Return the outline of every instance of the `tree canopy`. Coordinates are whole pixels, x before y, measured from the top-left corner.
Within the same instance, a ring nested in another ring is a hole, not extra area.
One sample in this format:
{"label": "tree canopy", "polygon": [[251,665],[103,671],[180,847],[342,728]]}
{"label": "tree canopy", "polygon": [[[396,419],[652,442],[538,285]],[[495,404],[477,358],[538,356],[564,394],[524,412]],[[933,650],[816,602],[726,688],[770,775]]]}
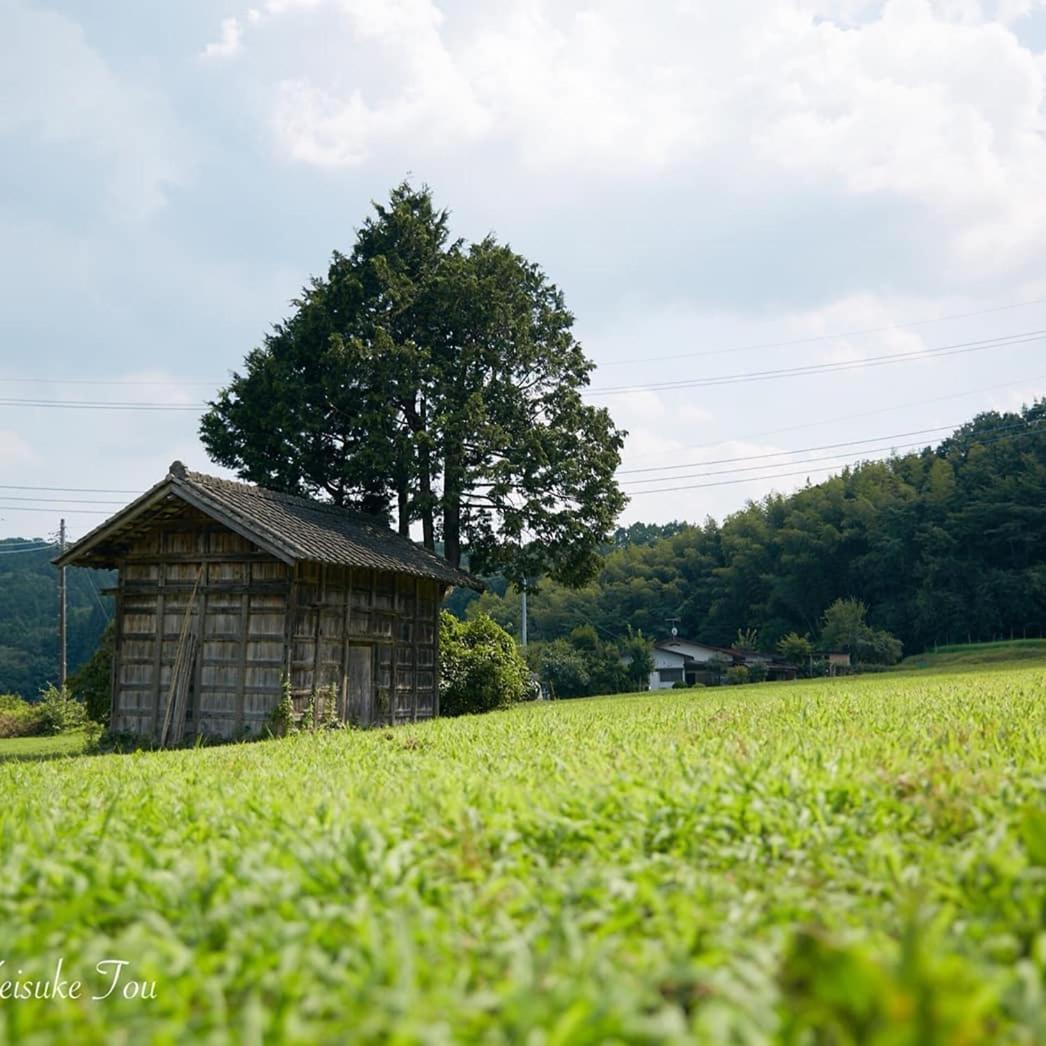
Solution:
{"label": "tree canopy", "polygon": [[[720,522],[710,520],[643,544],[627,543],[609,552],[596,580],[575,591],[548,583],[529,598],[529,633],[534,642],[567,636],[577,625],[593,623],[604,637],[624,637],[628,626],[662,637],[677,617],[681,634],[725,647],[736,641],[738,630],[757,630],[760,649],[773,652],[785,635],[820,637],[826,611],[838,600],[855,600],[866,609],[854,638],[857,659],[891,661],[896,653],[882,633],[895,635],[909,654],[940,644],[1046,634],[1046,402],[1039,402],[1016,413],[982,413],[935,448],[860,465],[788,496],[773,494]],[[508,627],[518,623],[518,592],[497,581],[482,598],[483,609]]]}
{"label": "tree canopy", "polygon": [[363,223],[350,254],[334,253],[326,276],[306,285],[289,318],[276,325],[216,398],[201,423],[201,437],[213,459],[257,483],[387,515],[392,505],[402,534],[419,522],[424,543],[458,566],[466,550],[470,567],[519,579],[544,574],[571,585],[590,579],[625,499],[614,479],[625,434],[615,427],[607,411],[581,401],[593,366],[572,333],[573,318],[560,291],[537,266],[491,236],[473,245],[449,238],[449,212],[435,208],[430,190],[404,183]]}
{"label": "tree canopy", "polygon": [[[57,638],[57,570],[49,561],[56,552],[53,548],[24,552],[25,539],[0,539],[0,694],[11,692],[34,701],[48,683],[56,682],[58,677]],[[100,591],[113,583],[113,572],[69,568],[67,574],[67,655],[69,672],[73,672],[90,657],[111,614],[111,599]]]}

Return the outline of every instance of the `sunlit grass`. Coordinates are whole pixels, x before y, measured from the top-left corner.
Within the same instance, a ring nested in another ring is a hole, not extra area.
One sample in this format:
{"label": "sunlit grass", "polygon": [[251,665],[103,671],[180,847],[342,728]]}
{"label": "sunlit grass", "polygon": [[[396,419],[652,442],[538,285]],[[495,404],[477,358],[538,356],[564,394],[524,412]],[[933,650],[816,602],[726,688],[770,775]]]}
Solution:
{"label": "sunlit grass", "polygon": [[85,749],[86,738],[83,732],[71,732],[69,733],[46,736],[35,736],[0,739],[0,762],[11,759],[44,759],[61,755],[77,755]]}
{"label": "sunlit grass", "polygon": [[336,733],[193,751],[92,757],[0,765],[4,874],[0,881],[0,938],[7,967],[45,978],[61,955],[66,972],[96,984],[95,964],[105,958],[128,959],[127,977],[156,983],[156,999],[0,1001],[0,1034],[18,1040],[142,1040],[447,1041],[543,1042],[804,1040],[807,1029],[826,1029],[826,1041],[931,1042],[1043,1041],[1046,1032],[1046,672],[1021,669],[968,675],[890,676],[645,694],[524,706],[505,713],[368,732]]}

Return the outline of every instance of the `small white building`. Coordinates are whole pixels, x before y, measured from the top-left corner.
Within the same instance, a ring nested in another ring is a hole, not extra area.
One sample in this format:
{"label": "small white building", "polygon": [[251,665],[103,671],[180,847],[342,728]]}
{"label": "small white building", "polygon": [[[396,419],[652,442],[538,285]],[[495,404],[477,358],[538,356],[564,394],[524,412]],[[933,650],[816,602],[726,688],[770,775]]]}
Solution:
{"label": "small white building", "polygon": [[734,652],[721,648],[674,637],[654,645],[653,654],[654,668],[649,677],[649,689],[654,690],[671,688],[675,682],[691,682],[695,673],[707,668],[709,662],[716,660],[732,664],[734,660]]}
{"label": "small white building", "polygon": [[723,681],[722,670],[735,665],[763,666],[762,678],[777,679],[793,679],[797,676],[794,666],[776,660],[764,653],[716,646],[676,637],[655,644],[652,652],[654,667],[649,676],[649,690],[670,689],[676,683],[692,684],[697,682],[715,685]]}

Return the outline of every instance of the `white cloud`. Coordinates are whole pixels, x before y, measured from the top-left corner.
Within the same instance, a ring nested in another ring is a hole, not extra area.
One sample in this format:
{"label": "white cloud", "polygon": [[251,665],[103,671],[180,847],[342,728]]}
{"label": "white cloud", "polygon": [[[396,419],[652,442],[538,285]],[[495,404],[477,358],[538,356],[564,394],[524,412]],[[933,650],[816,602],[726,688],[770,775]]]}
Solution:
{"label": "white cloud", "polygon": [[75,149],[77,164],[69,169],[82,181],[94,162],[104,169],[111,215],[135,219],[144,218],[165,204],[170,187],[182,183],[188,171],[168,105],[161,99],[121,81],[85,39],[82,29],[74,22],[56,13],[31,9],[13,0],[3,5],[4,52],[0,67],[0,141],[5,136],[28,132],[44,145]]}
{"label": "white cloud", "polygon": [[229,17],[222,20],[219,40],[206,44],[202,52],[202,58],[228,58],[237,54],[241,50],[242,28],[239,21],[236,17]]}
{"label": "white cloud", "polygon": [[[273,122],[279,139],[292,158],[319,166],[356,166],[369,159],[375,150],[393,143],[410,143],[411,148],[431,149],[472,139],[487,129],[490,116],[478,103],[471,85],[440,37],[441,13],[427,0],[342,0],[337,4],[349,37],[345,60],[350,69],[353,62],[352,46],[365,50],[370,61],[376,61],[394,87],[381,91],[379,100],[369,101],[362,87],[345,88],[313,84],[308,75],[283,80],[278,84]],[[266,11],[271,17],[295,9],[318,7],[316,0],[270,0]]]}
{"label": "white cloud", "polygon": [[782,195],[805,183],[856,197],[887,196],[907,201],[941,222],[955,264],[965,267],[995,263],[1003,253],[1016,265],[1037,251],[1046,233],[1046,201],[1039,188],[1046,164],[1043,113],[1045,61],[1023,46],[1008,25],[1033,10],[1031,0],[991,3],[957,0],[826,0],[796,4],[789,0],[745,0],[734,4],[681,3],[656,15],[622,0],[601,4],[520,0],[445,17],[433,0],[271,0],[247,20],[253,33],[273,20],[324,8],[340,17],[342,62],[333,71],[307,67],[277,79],[273,121],[281,148],[296,161],[325,167],[358,166],[392,148],[414,158],[453,155],[473,143],[506,148],[519,164],[540,174],[588,175],[604,182],[637,176],[648,178],[718,170],[761,195]]}
{"label": "white cloud", "polygon": [[6,466],[12,466],[18,464],[27,464],[35,461],[35,455],[29,443],[16,432],[9,430],[0,430],[0,462]]}

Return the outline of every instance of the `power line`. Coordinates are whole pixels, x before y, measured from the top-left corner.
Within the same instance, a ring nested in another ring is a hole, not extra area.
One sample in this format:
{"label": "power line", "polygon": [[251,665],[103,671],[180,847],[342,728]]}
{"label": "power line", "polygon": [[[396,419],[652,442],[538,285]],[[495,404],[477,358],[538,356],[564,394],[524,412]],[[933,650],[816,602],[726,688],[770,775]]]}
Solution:
{"label": "power line", "polygon": [[18,511],[44,513],[50,513],[63,511],[67,514],[71,513],[82,514],[108,515],[112,514],[111,510],[58,509],[50,506],[41,507],[19,506],[0,504],[0,511]]}
{"label": "power line", "polygon": [[889,365],[895,363],[935,359],[999,348],[1014,347],[1042,340],[1046,333],[1046,328],[992,339],[941,346],[911,353],[889,354],[833,363],[812,364],[793,367],[649,384],[638,384],[592,388],[585,395],[613,395],[631,393],[638,391],[666,391],[678,389],[719,386],[814,374],[831,373],[868,367]]}
{"label": "power line", "polygon": [[[94,493],[140,494],[141,490],[102,488],[86,488],[16,485],[0,485],[0,490],[27,490],[49,492]],[[8,495],[0,495],[4,498]]]}
{"label": "power line", "polygon": [[[631,491],[628,497],[633,497],[640,494],[665,493],[766,481],[771,481],[822,472],[829,472],[851,466],[858,466],[864,463],[882,462],[881,458],[854,459],[842,464],[836,464],[790,472],[697,484]],[[986,446],[1007,439],[1014,440],[1033,435],[1041,434],[1043,429],[1039,428],[1021,432],[1011,433],[982,440],[975,440],[977,445]],[[875,452],[889,455],[893,448]],[[784,462],[780,464],[788,465],[793,463]]]}
{"label": "power line", "polygon": [[54,409],[76,409],[132,411],[170,412],[174,413],[191,411],[195,412],[209,405],[205,402],[194,404],[167,404],[142,402],[64,400],[55,400],[7,398],[0,400],[0,406],[9,407],[28,407]]}
{"label": "power line", "polygon": [[742,346],[687,353],[610,361],[598,365],[603,367],[676,360],[764,350],[770,348],[789,347],[880,333],[983,315],[1046,303],[1046,299],[1037,299],[980,310],[952,314],[930,319],[890,324],[883,326],[777,341],[758,343]]}
{"label": "power line", "polygon": [[[779,468],[795,465],[825,461],[854,460],[849,453],[836,453],[803,459],[743,467],[734,467],[727,469],[668,477],[660,476],[627,481],[631,484],[645,484],[729,474]],[[874,454],[905,450],[927,446],[926,441],[888,444],[884,446],[867,448],[863,453]],[[1012,425],[995,431],[1010,432],[1018,432],[1025,426],[1021,425]],[[774,475],[751,477],[757,479],[773,479]],[[743,461],[748,459],[741,458],[736,460]],[[785,453],[802,453],[798,451]]]}
{"label": "power line", "polygon": [[952,430],[958,427],[961,423],[938,426],[933,428],[892,434],[851,441],[757,454],[697,462],[619,470],[618,475],[672,470],[761,459],[832,449],[901,438],[909,436]]}
{"label": "power line", "polygon": [[0,383],[46,384],[61,385],[126,386],[157,387],[171,387],[200,386],[217,387],[221,385],[222,381],[184,380],[177,379],[159,380],[148,380],[138,381],[125,379],[34,378],[20,377],[0,377]]}
{"label": "power line", "polygon": [[11,555],[33,553],[48,550],[57,547],[53,544],[49,543],[26,548],[11,550],[0,550],[0,555]]}
{"label": "power line", "polygon": [[801,431],[843,421],[889,413],[907,408],[952,400],[1025,383],[1046,381],[1046,374],[1019,378],[1011,381],[990,386],[982,386],[960,393],[908,402],[889,407],[828,418],[813,422],[809,422],[746,434],[741,436],[680,448],[680,452],[706,449],[735,442],[788,432]]}
{"label": "power line", "polygon": [[[1046,333],[1046,328],[993,338],[935,347],[914,352],[887,354],[853,360],[706,377],[658,383],[597,387],[587,390],[586,395],[612,395],[643,391],[665,391],[688,388],[708,387],[815,374],[842,372],[860,368],[934,359],[998,348],[1014,347],[1042,340]],[[57,409],[174,412],[195,412],[210,406],[205,400],[195,404],[169,404],[140,401],[105,401],[10,398],[0,399],[0,406]]]}
{"label": "power line", "polygon": [[61,504],[84,504],[117,505],[122,504],[122,502],[109,499],[78,499],[23,497],[4,495],[4,500],[9,501],[42,503]]}
{"label": "power line", "polygon": [[[679,354],[608,361],[598,365],[604,367],[675,360],[764,350],[768,348],[791,347],[899,330],[991,314],[1045,304],[1046,298],[1018,302],[976,310],[948,314],[932,318],[892,323],[880,326],[767,342]],[[38,377],[0,377],[0,383],[106,386],[172,387],[198,386],[218,388],[228,379],[210,381],[195,379],[98,379]]]}
{"label": "power line", "polygon": [[102,599],[96,576],[92,572],[86,575],[87,586],[93,597],[96,603],[102,611],[107,621],[111,621],[112,617],[110,610],[104,603]]}

